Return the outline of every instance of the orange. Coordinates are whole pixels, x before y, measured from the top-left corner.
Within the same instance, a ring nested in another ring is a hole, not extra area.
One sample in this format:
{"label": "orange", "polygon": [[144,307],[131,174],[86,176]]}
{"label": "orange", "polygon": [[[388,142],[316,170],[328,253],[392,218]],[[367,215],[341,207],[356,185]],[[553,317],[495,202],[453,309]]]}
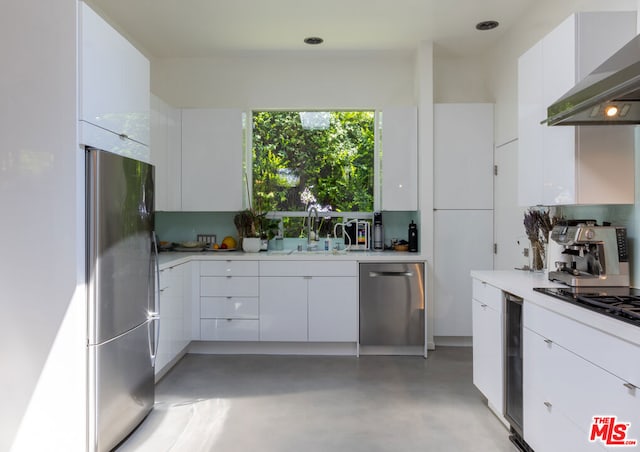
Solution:
{"label": "orange", "polygon": [[227,248],[230,249],[236,248],[236,241],[233,237],[229,236],[225,236],[222,242],[222,244],[226,244]]}

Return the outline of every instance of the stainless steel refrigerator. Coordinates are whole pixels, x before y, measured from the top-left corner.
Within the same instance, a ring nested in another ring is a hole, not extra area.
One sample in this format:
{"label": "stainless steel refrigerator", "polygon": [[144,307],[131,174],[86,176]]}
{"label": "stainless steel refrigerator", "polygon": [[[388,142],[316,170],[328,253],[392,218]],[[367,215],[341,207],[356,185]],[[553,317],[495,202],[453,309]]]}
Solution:
{"label": "stainless steel refrigerator", "polygon": [[104,151],[86,148],[87,201],[87,276],[88,298],[88,383],[89,451],[108,451],[118,444],[140,423],[154,406],[154,367],[159,323],[154,286],[157,276],[157,264],[153,226],[154,169],[152,165]]}

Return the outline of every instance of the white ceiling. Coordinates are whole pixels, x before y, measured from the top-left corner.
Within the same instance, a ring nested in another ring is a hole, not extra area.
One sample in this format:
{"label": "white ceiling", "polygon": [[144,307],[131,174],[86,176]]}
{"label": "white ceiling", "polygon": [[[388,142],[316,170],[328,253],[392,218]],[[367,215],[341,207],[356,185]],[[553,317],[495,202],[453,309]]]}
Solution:
{"label": "white ceiling", "polygon": [[[482,53],[489,48],[535,4],[541,0],[257,0],[87,0],[109,21],[150,57],[204,57],[216,54],[234,52],[291,51],[322,52],[331,51],[408,50],[417,48],[420,41],[434,41],[440,50],[462,56]],[[475,24],[485,20],[497,20],[501,26],[494,30],[481,32],[475,29]],[[323,45],[312,47],[302,43],[306,36],[319,36],[325,40]]]}

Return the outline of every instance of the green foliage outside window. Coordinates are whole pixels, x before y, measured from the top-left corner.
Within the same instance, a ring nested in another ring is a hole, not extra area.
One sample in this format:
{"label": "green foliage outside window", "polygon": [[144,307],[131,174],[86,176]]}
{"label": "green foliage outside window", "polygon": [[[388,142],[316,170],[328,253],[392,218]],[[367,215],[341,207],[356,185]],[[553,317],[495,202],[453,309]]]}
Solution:
{"label": "green foliage outside window", "polygon": [[306,129],[302,127],[300,111],[255,111],[253,115],[253,206],[263,212],[303,212],[313,206],[319,209],[321,218],[323,211],[342,212],[369,212],[373,210],[374,188],[374,147],[375,139],[373,111],[361,111],[351,112],[335,111],[323,114],[329,117],[328,127],[323,129]]}
{"label": "green foliage outside window", "polygon": [[358,211],[371,211],[373,207],[373,195],[374,115],[372,111],[358,112],[331,112],[329,129],[323,130],[308,130],[302,128],[299,112],[275,111],[271,112],[253,112],[253,206],[259,206],[262,211],[304,211],[307,207],[300,197],[305,189],[309,189],[320,206],[331,205],[333,211],[343,212]]}

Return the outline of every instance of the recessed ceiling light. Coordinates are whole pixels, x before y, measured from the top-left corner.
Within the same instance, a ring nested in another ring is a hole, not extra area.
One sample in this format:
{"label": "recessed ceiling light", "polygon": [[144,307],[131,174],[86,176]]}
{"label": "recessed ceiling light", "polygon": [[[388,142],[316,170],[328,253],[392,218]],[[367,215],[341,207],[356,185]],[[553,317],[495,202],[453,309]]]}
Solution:
{"label": "recessed ceiling light", "polygon": [[476,29],[482,31],[491,30],[496,28],[500,24],[496,21],[492,20],[488,20],[486,21],[482,21],[476,24]]}
{"label": "recessed ceiling light", "polygon": [[308,37],[304,39],[304,41],[305,43],[311,45],[318,45],[324,42],[324,41],[322,38],[318,37]]}

